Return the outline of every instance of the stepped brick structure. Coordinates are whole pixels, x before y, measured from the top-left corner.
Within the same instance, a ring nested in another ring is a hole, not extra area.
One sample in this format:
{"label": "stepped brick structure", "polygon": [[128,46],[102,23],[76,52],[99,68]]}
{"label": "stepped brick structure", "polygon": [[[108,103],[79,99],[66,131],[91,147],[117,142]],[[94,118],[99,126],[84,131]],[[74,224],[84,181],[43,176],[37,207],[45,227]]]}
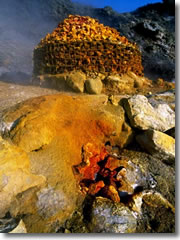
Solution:
{"label": "stepped brick structure", "polygon": [[46,35],[34,50],[34,75],[49,74],[56,74],[76,70],[80,70],[87,73],[88,72],[112,73],[123,74],[131,71],[140,76],[143,76],[143,68],[141,62],[141,54],[136,44],[128,41],[128,39],[120,35],[117,30],[100,24],[96,19],[75,15],[70,15],[69,17],[59,24],[57,28],[50,34]]}

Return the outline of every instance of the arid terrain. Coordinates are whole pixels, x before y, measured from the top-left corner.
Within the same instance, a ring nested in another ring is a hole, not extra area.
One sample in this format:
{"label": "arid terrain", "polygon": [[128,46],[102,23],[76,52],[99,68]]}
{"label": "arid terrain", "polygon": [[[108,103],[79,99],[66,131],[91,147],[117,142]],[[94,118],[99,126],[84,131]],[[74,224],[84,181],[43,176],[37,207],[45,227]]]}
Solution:
{"label": "arid terrain", "polygon": [[[175,59],[174,6],[171,1],[147,5],[131,13],[119,14],[109,7],[98,9],[73,3],[69,0],[38,1],[2,0],[0,11],[0,27],[2,31],[0,38],[0,233],[7,233],[175,233],[175,80]],[[80,49],[78,43],[83,47],[88,46],[89,51]],[[66,53],[74,56],[67,60]],[[113,46],[111,51],[106,47]],[[83,41],[86,37],[89,42]],[[63,44],[62,48],[57,44]],[[124,37],[120,36],[118,30]]]}

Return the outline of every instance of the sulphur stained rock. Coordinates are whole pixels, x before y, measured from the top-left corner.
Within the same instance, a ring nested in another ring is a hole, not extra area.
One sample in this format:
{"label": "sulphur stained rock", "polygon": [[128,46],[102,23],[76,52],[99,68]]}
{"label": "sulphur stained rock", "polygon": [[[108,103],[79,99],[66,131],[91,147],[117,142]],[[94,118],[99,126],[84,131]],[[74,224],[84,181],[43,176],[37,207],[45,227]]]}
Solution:
{"label": "sulphur stained rock", "polygon": [[[107,141],[111,141],[120,146],[124,146],[132,133],[130,127],[124,128],[125,121],[124,112],[121,106],[105,105],[106,96],[86,95],[86,97],[82,96],[71,96],[65,95],[44,96],[37,98],[31,99],[12,108],[3,113],[2,120],[5,126],[11,126],[4,131],[4,137],[11,139],[13,143],[25,150],[28,154],[31,161],[30,168],[34,174],[41,175],[47,179],[46,186],[39,189],[30,196],[27,190],[23,198],[24,202],[19,202],[19,196],[17,197],[18,201],[13,201],[13,209],[23,209],[17,212],[23,215],[23,221],[26,226],[27,232],[55,232],[61,224],[63,224],[66,220],[71,215],[83,198],[79,190],[79,188],[72,170],[72,166],[80,163],[82,159],[82,147],[90,141],[94,144],[100,146]],[[28,209],[31,205],[31,208],[26,216],[25,208]]]}
{"label": "sulphur stained rock", "polygon": [[85,88],[87,92],[87,93],[92,94],[101,94],[103,85],[100,79],[96,79],[90,78],[92,79],[87,79],[85,82]]}
{"label": "sulphur stained rock", "polygon": [[[12,145],[5,141],[0,137],[0,182],[0,217],[2,217],[8,212],[15,216],[17,216],[20,210],[18,205],[22,202],[25,192],[29,191],[28,194],[31,195],[35,188],[37,190],[45,184],[46,179],[42,176],[33,175],[30,171],[30,164],[29,159],[26,153],[22,150],[16,146]],[[24,213],[28,213],[28,207],[27,209],[23,208]],[[17,204],[12,205],[15,200]],[[19,199],[16,198],[20,195]]]}
{"label": "sulphur stained rock", "polygon": [[70,151],[71,143],[69,146],[69,139],[65,137],[55,137],[53,141],[48,145],[37,151],[33,151],[29,154],[31,161],[31,167],[33,171],[37,174],[41,174],[47,178],[47,186],[39,190],[36,195],[36,200],[34,204],[33,212],[23,218],[25,224],[28,232],[33,233],[43,233],[56,232],[59,226],[65,222],[68,217],[72,214],[76,207],[81,201],[81,195],[74,176],[72,169],[71,161],[76,161],[73,158],[73,154],[75,154],[77,158],[77,152],[74,152],[74,150]]}
{"label": "sulphur stained rock", "polygon": [[143,176],[139,168],[129,161],[128,162],[128,158],[122,157],[117,155],[113,155],[110,146],[103,147],[99,150],[94,144],[89,143],[82,147],[82,161],[80,164],[73,166],[74,173],[80,186],[80,188],[83,193],[87,193],[92,196],[101,196],[110,199],[115,202],[120,202],[120,197],[126,197],[133,194],[138,187],[142,188],[144,184]]}
{"label": "sulphur stained rock", "polygon": [[118,192],[115,186],[111,185],[109,185],[105,186],[104,188],[102,188],[101,192],[101,196],[105,197],[112,200],[112,201],[116,203],[120,202],[120,197]]}
{"label": "sulphur stained rock", "polygon": [[137,221],[135,217],[128,207],[127,207],[122,203],[114,203],[110,200],[105,198],[100,197],[96,197],[92,205],[92,210],[91,208],[89,227],[91,231],[91,232],[98,233],[108,232],[109,233],[132,233],[136,232]]}
{"label": "sulphur stained rock", "polygon": [[94,195],[100,191],[105,185],[103,181],[101,181],[103,180],[99,181],[96,183],[92,183],[89,187],[88,194],[93,195]]}
{"label": "sulphur stained rock", "polygon": [[84,84],[86,79],[86,75],[83,73],[79,71],[75,71],[70,73],[69,73],[66,78],[67,85],[72,88],[75,92],[83,93],[84,91]]}
{"label": "sulphur stained rock", "polygon": [[143,133],[143,134],[136,136],[136,140],[137,140],[141,147],[154,156],[159,158],[163,161],[169,163],[174,163],[175,159],[175,139],[172,137],[167,135],[167,134],[154,130],[148,130]]}
{"label": "sulphur stained rock", "polygon": [[153,129],[164,132],[165,131],[175,126],[175,112],[166,104],[160,104],[156,107],[158,108],[153,108],[146,97],[142,95],[136,95],[128,99],[123,99],[123,105],[130,121],[132,127],[133,126],[134,127],[142,130]]}
{"label": "sulphur stained rock", "polygon": [[[11,138],[14,143],[24,149],[28,152],[39,149],[51,143],[54,137],[58,136],[62,139],[67,139],[71,146],[71,153],[72,149],[80,154],[81,147],[88,142],[99,144],[105,143],[109,139],[113,145],[118,145],[119,147],[123,147],[131,141],[132,137],[132,131],[128,124],[125,122],[124,111],[121,106],[105,105],[107,98],[106,96],[97,96],[93,95],[83,96],[71,96],[63,94],[59,95],[46,96],[30,99],[16,106],[15,106],[3,113],[1,120],[1,125],[6,126],[3,130],[6,136]],[[75,157],[75,154],[73,158],[78,164],[80,157]]]}

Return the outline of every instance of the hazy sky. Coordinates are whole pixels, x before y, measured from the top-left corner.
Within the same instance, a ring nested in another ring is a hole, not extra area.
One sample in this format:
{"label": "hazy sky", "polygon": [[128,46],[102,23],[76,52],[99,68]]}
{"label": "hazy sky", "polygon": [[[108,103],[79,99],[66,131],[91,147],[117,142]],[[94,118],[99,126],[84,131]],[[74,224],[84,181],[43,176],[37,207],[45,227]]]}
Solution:
{"label": "hazy sky", "polygon": [[127,12],[132,11],[141,6],[143,6],[149,3],[163,2],[161,1],[163,0],[71,0],[74,2],[79,2],[85,4],[91,5],[92,6],[101,8],[102,7],[106,6],[110,6],[115,10],[119,12]]}

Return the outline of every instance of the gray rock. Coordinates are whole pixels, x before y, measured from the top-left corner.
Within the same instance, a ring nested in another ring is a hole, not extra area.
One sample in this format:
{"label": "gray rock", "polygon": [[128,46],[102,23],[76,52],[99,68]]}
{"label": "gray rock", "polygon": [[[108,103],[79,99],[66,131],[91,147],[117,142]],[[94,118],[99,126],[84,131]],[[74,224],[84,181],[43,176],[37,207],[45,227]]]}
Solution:
{"label": "gray rock", "polygon": [[90,230],[91,228],[91,232],[98,233],[102,232],[115,233],[134,233],[136,230],[137,221],[135,216],[133,214],[128,207],[127,207],[122,203],[115,203],[108,199],[103,198],[101,197],[97,197],[94,201],[92,206],[91,215],[91,219],[89,225]]}
{"label": "gray rock", "polygon": [[86,75],[83,73],[79,71],[74,71],[67,75],[66,80],[67,83],[70,88],[71,88],[76,92],[83,93],[84,91],[84,84],[86,79]]}
{"label": "gray rock", "polygon": [[[158,193],[153,191],[150,191],[143,194],[142,201],[141,211],[142,217],[142,223],[146,227],[140,231],[138,232],[161,233],[175,233],[175,209],[162,195]],[[142,224],[137,224],[140,226]]]}
{"label": "gray rock", "polygon": [[85,85],[86,91],[90,94],[99,94],[103,91],[102,90],[103,85],[100,79],[95,79],[91,78],[91,79],[86,80]]}
{"label": "gray rock", "polygon": [[14,218],[9,215],[11,214],[7,214],[5,217],[1,218],[0,219],[0,233],[7,233],[11,231],[15,228],[16,228],[19,222],[19,219]]}
{"label": "gray rock", "polygon": [[163,92],[154,94],[147,96],[149,103],[155,108],[157,108],[159,104],[168,104],[170,108],[174,111],[175,111],[175,90],[170,90]]}
{"label": "gray rock", "polygon": [[134,164],[139,167],[144,176],[143,179],[146,179],[146,183],[147,184],[143,183],[143,189],[150,189],[157,192],[161,193],[163,197],[167,199],[170,203],[174,205],[175,203],[175,168],[164,163],[159,159],[153,156],[143,152],[132,151],[124,149],[121,153],[121,155],[126,157]]}
{"label": "gray rock", "polygon": [[141,95],[136,95],[128,99],[123,99],[123,104],[126,112],[130,121],[132,127],[133,126],[134,127],[142,130],[153,129],[164,132],[171,128],[175,126],[175,112],[166,104],[160,104],[155,108],[149,103],[147,98],[145,96]]}
{"label": "gray rock", "polygon": [[158,131],[152,130],[148,130],[143,133],[143,134],[136,136],[136,139],[137,141],[141,146],[144,149],[148,152],[156,157],[160,158],[163,162],[172,163],[174,163],[175,159],[175,139],[172,137],[164,133]]}

